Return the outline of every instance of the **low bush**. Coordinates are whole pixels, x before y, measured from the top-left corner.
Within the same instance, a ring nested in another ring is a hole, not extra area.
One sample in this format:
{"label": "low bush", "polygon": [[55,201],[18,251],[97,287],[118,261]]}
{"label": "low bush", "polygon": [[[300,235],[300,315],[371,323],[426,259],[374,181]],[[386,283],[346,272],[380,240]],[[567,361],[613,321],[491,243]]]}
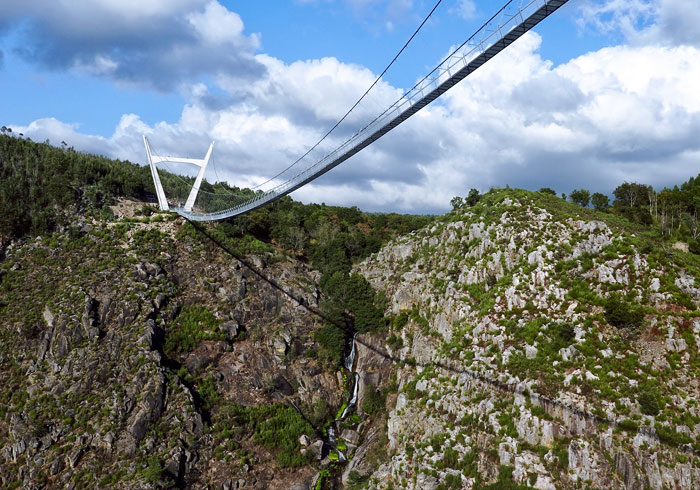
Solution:
{"label": "low bush", "polygon": [[692,442],[692,440],[688,435],[678,432],[673,428],[656,423],[655,425],[655,429],[658,435],[659,439],[663,442],[674,446],[678,446],[682,444],[687,444]]}
{"label": "low bush", "polygon": [[642,413],[653,416],[657,415],[660,411],[659,403],[657,399],[654,394],[646,391],[639,394],[638,400]]}
{"label": "low bush", "polygon": [[386,397],[383,393],[378,390],[373,386],[368,384],[365,387],[363,395],[362,411],[371,416],[380,415],[385,411]]}
{"label": "low bush", "polygon": [[629,432],[635,432],[639,429],[639,425],[638,423],[634,421],[629,419],[626,419],[619,422],[618,427],[622,430]]}
{"label": "low bush", "polygon": [[392,333],[392,335],[388,337],[386,342],[389,347],[394,350],[400,349],[402,348],[404,344],[402,338]]}
{"label": "low bush", "polygon": [[226,335],[218,329],[219,322],[213,314],[205,308],[200,306],[185,306],[168,331],[164,346],[164,351],[166,355],[170,356],[176,353],[193,351],[202,340],[224,340]]}
{"label": "low bush", "polygon": [[325,361],[339,366],[342,362],[346,339],[345,333],[341,328],[329,323],[325,323],[322,328],[315,332],[315,340],[320,344],[322,348],[319,356]]}
{"label": "low bush", "polygon": [[605,309],[604,315],[609,324],[617,328],[638,329],[642,324],[644,317],[643,311],[639,308],[631,305],[623,301],[616,295],[610,295],[605,301],[604,307]]}
{"label": "low bush", "polygon": [[276,458],[279,465],[284,468],[302,466],[310,462],[311,452],[302,455],[300,451],[301,447],[299,440],[301,435],[313,436],[313,427],[294,409],[281,404],[267,405],[257,405],[246,407],[235,404],[227,406],[224,410],[224,414],[228,419],[227,425],[244,428],[251,432],[255,441],[276,453]]}

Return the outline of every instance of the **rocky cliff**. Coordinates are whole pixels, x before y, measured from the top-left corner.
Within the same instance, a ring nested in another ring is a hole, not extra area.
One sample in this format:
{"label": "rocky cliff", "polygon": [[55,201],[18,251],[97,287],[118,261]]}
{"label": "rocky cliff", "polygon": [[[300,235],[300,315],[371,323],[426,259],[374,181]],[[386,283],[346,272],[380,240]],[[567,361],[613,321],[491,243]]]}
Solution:
{"label": "rocky cliff", "polygon": [[[297,302],[186,228],[174,216],[153,214],[141,204],[124,201],[112,207],[113,219],[78,216],[73,225],[49,236],[13,242],[0,263],[2,320],[0,358],[0,488],[157,488],[166,487],[211,488],[308,488],[317,476],[323,424],[342,403],[343,379],[316,361],[314,335],[319,320]],[[318,273],[282,254],[248,257],[257,269],[308,305],[316,305]]]}
{"label": "rocky cliff", "polygon": [[[49,235],[16,241],[4,249],[0,270],[0,482],[1,488],[248,488],[255,489],[388,488],[433,489],[466,488],[697,488],[700,484],[700,312],[700,259],[679,246],[661,241],[619,216],[586,210],[550,195],[505,189],[486,194],[477,205],[448,213],[426,228],[400,237],[354,268],[386,297],[386,329],[356,335],[353,369],[359,377],[354,391],[353,375],[320,355],[319,273],[277,247],[247,258],[253,269],[244,266],[173,216],[155,213],[147,206],[123,200],[104,216],[80,214],[71,225]],[[352,326],[352,311],[338,312]],[[356,404],[346,404],[356,390]]]}
{"label": "rocky cliff", "polygon": [[381,339],[367,340],[358,363],[373,363],[383,375],[388,397],[383,428],[387,449],[383,460],[368,465],[363,452],[373,446],[376,436],[361,447],[345,475],[345,481],[358,487],[428,489],[467,488],[698,488],[700,484],[700,361],[699,258],[647,236],[644,231],[613,215],[593,212],[544,194],[508,190],[489,192],[477,206],[452,212],[428,228],[397,239],[360,265],[359,271],[388,296],[392,329]]}

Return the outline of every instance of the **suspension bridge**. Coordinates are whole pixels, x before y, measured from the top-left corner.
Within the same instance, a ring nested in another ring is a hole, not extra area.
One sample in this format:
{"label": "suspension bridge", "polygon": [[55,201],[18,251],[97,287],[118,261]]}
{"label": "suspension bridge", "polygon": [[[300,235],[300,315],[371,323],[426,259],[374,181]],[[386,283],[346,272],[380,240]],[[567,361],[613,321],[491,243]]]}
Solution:
{"label": "suspension bridge", "polygon": [[[435,100],[490,60],[566,3],[569,0],[510,0],[474,33],[439,64],[386,109],[377,111],[366,110],[372,101],[376,105],[377,99],[371,100],[383,72],[367,91],[333,127],[330,131],[299,158],[280,172],[250,190],[243,192],[208,192],[200,189],[212,152],[212,145],[203,160],[156,155],[145,135],[144,141],[160,207],[164,210],[171,210],[192,221],[211,221],[224,219],[251,211],[289,194],[316,179],[375,142]],[[191,164],[200,168],[185,200],[178,196],[167,196],[156,166],[166,162]],[[439,2],[391,63],[396,60],[438,6]]]}

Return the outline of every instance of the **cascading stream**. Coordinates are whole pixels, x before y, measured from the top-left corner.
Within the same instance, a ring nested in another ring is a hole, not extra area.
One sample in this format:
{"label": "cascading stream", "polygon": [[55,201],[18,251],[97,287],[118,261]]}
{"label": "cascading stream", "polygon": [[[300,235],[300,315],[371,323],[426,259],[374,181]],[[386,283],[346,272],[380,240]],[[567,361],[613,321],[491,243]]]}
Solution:
{"label": "cascading stream", "polygon": [[344,366],[353,376],[352,383],[351,396],[342,412],[340,416],[336,418],[328,429],[329,444],[338,452],[338,461],[343,462],[347,461],[346,455],[339,449],[335,438],[337,426],[354,410],[357,400],[359,385],[359,375],[355,370],[356,344],[356,339],[357,333],[354,333],[351,343],[351,350],[344,360]]}
{"label": "cascading stream", "polygon": [[359,387],[359,373],[355,372],[356,342],[357,333],[353,334],[351,352],[345,359],[344,365],[347,370],[353,374],[352,395],[341,415],[340,420],[342,421],[351,411],[356,405]]}
{"label": "cascading stream", "polygon": [[[344,451],[338,448],[338,438],[341,432],[340,425],[355,409],[358,397],[359,387],[359,373],[355,372],[356,364],[356,339],[357,333],[355,333],[352,338],[350,353],[345,357],[343,365],[353,376],[350,391],[350,397],[341,413],[327,428],[327,442],[328,450],[337,453],[337,462],[342,464],[347,462],[347,457]],[[342,472],[340,466],[336,466],[332,468],[333,473],[333,477],[325,483],[330,487],[323,486],[325,488],[340,488],[340,479]]]}

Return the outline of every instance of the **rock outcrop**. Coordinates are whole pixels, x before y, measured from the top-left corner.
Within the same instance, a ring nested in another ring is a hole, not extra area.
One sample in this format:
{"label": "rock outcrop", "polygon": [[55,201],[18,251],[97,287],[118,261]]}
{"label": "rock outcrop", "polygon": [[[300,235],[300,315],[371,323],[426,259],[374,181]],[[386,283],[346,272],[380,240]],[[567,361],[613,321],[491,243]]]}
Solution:
{"label": "rock outcrop", "polygon": [[[369,470],[360,448],[351,466],[361,468],[373,488],[471,488],[483,483],[510,480],[537,488],[694,488],[700,485],[700,469],[696,452],[700,444],[698,323],[689,312],[698,309],[697,265],[682,255],[648,253],[653,246],[597,217],[591,220],[574,205],[546,200],[534,192],[492,192],[474,208],[452,212],[428,229],[399,238],[360,265],[359,270],[378,289],[387,293],[389,313],[406,321],[393,321],[392,341],[375,347],[395,358],[398,392],[390,401],[386,428],[388,453],[383,463]],[[644,312],[635,320],[616,324],[605,304],[609,297],[619,297],[616,308]]]}
{"label": "rock outcrop", "polygon": [[[315,356],[309,355],[315,346],[313,333],[320,325],[315,316],[235,260],[196,238],[177,236],[183,226],[167,217],[136,218],[134,212],[111,221],[96,220],[43,240],[11,246],[2,264],[2,327],[0,331],[0,488],[161,488],[168,486],[204,488],[308,488],[317,472],[316,461],[303,459],[301,444],[289,450],[300,457],[299,462],[281,470],[276,451],[261,444],[241,421],[243,410],[277,406],[299,413],[298,420],[313,416],[321,400],[328,413],[342,404],[343,388],[334,373],[324,372]],[[308,305],[317,305],[316,292],[300,285],[316,284],[319,274],[294,259],[253,257],[248,261]],[[306,426],[310,444],[323,443],[312,426]]]}

